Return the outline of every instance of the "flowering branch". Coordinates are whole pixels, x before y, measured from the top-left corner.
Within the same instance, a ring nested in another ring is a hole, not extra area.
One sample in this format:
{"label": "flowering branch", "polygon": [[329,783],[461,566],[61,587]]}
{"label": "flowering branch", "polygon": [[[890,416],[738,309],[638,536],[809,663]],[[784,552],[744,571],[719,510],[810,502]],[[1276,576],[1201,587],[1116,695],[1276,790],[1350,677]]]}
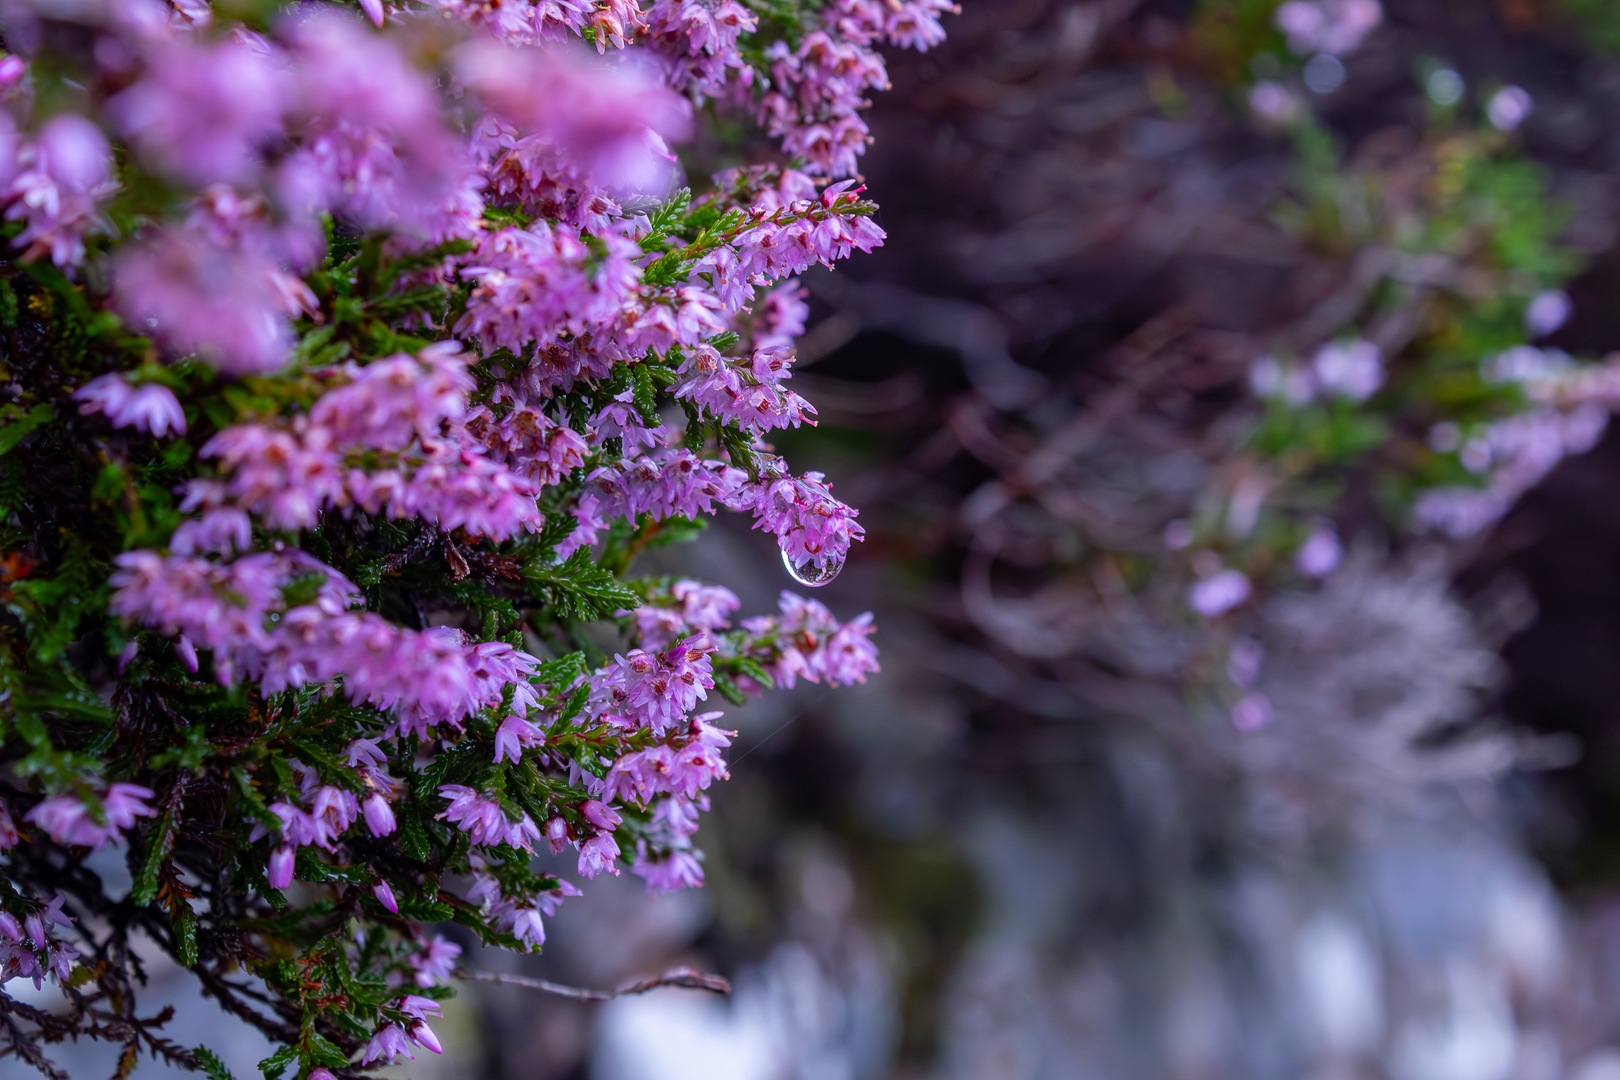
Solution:
{"label": "flowering branch", "polygon": [[[697,534],[710,514],[740,512],[776,541],[790,576],[812,587],[835,576],[864,531],[821,474],[796,475],[765,440],[770,431],[814,423],[815,409],[787,385],[808,310],[793,275],[876,247],[884,238],[848,177],[865,142],[862,92],[884,85],[879,47],[937,42],[939,2],[784,4],[768,28],[741,5],[639,4],[269,3],[244,23],[192,0],[159,6],[10,4],[0,65],[0,335],[7,360],[0,440],[0,979],[51,980],[73,1004],[68,1015],[6,1006],[0,1047],[50,1073],[40,1043],[88,1036],[183,1066],[214,1071],[211,1051],[170,1046],[133,1007],[143,972],[128,935],[152,939],[228,1011],[279,1044],[260,1066],[268,1080],[324,1080],[441,1047],[433,1030],[460,947],[430,928],[453,921],[488,946],[531,952],[545,944],[545,920],[596,876],[631,871],[655,891],[698,886],[705,876],[694,838],[733,737],[705,707],[711,690],[735,703],[802,678],[846,686],[878,671],[870,614],[843,621],[822,605],[785,592],[777,614],[733,621],[739,603],[724,586],[635,576],[642,550]],[[676,147],[714,112],[760,122],[792,155],[683,189]],[[114,900],[83,856],[121,849],[133,888]],[[651,985],[724,986],[716,977],[673,971]],[[572,867],[535,862],[539,844]],[[855,66],[827,66],[829,45]]]}

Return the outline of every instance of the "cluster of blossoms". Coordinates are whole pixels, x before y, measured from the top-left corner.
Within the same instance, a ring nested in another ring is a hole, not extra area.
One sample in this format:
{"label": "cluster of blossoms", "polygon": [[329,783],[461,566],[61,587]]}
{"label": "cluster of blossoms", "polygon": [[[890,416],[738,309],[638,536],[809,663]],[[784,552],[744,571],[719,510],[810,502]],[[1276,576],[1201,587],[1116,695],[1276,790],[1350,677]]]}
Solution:
{"label": "cluster of blossoms", "polygon": [[1275,24],[1286,35],[1289,51],[1302,55],[1317,53],[1339,56],[1355,52],[1382,21],[1383,13],[1379,0],[1285,0],[1274,12]]}
{"label": "cluster of blossoms", "polygon": [[1474,535],[1498,521],[1521,496],[1568,456],[1583,453],[1595,446],[1606,430],[1610,414],[1620,408],[1620,361],[1613,359],[1598,365],[1580,365],[1564,353],[1521,345],[1483,361],[1482,376],[1487,383],[1516,389],[1526,402],[1526,410],[1467,429],[1449,420],[1438,423],[1429,430],[1428,445],[1434,452],[1455,458],[1474,483],[1442,486],[1424,492],[1413,509],[1419,524],[1459,539]]}
{"label": "cluster of blossoms", "polygon": [[[9,565],[0,672],[9,785],[0,791],[0,950],[7,976],[80,978],[59,925],[100,955],[128,955],[81,918],[106,902],[53,870],[63,850],[126,845],[135,885],[111,935],[141,930],[205,976],[204,988],[283,1045],[263,1071],[315,1080],[441,1047],[430,1026],[459,948],[425,926],[455,920],[490,946],[538,948],[557,904],[582,892],[553,860],[572,849],[579,879],[629,869],[657,891],[702,883],[694,835],[733,736],[706,705],[808,680],[849,685],[878,670],[870,615],[841,622],[824,605],[784,592],[779,614],[745,619],[725,587],[627,577],[637,551],[721,511],[749,514],[802,584],[830,581],[863,531],[820,473],[795,474],[766,440],[772,431],[814,423],[815,408],[790,387],[794,342],[809,314],[795,276],[883,242],[852,172],[865,145],[864,94],[887,85],[880,45],[927,48],[941,41],[939,0],[777,5],[768,17],[733,2],[570,0],[545,3],[292,3],[238,23],[199,0],[18,3],[0,8],[0,189],[12,270],[0,283],[0,329],[36,335],[7,353],[22,397],[0,406],[0,519]],[[715,112],[760,123],[786,151],[783,162],[724,171],[694,197],[673,151]],[[137,1024],[128,1044],[184,1067],[212,1066]],[[587,621],[613,622],[628,638],[615,656],[580,645]],[[246,1004],[257,992],[226,977],[244,967],[283,1003],[272,1017]],[[83,975],[121,1001],[133,972],[109,962]]]}
{"label": "cluster of blossoms", "polygon": [[[1584,363],[1544,345],[1573,315],[1573,301],[1563,289],[1578,261],[1561,247],[1562,213],[1543,196],[1543,178],[1506,137],[1533,113],[1532,97],[1518,86],[1493,87],[1473,103],[1459,74],[1439,67],[1420,84],[1436,126],[1396,167],[1434,175],[1455,167],[1465,179],[1449,191],[1394,193],[1387,172],[1337,161],[1333,134],[1312,117],[1309,101],[1276,77],[1252,83],[1247,101],[1263,128],[1287,128],[1315,149],[1278,217],[1300,233],[1360,253],[1363,282],[1281,333],[1246,367],[1251,403],[1232,457],[1180,517],[1163,526],[1164,563],[1175,577],[1176,613],[1209,633],[1197,679],[1242,731],[1270,723],[1273,705],[1258,688],[1264,650],[1251,638],[1271,598],[1315,587],[1344,565],[1347,540],[1403,532],[1455,541],[1477,536],[1500,520],[1522,495],[1567,457],[1593,448],[1620,402],[1617,362]],[[1271,12],[1288,52],[1305,59],[1304,86],[1322,95],[1339,86],[1313,83],[1312,70],[1345,72],[1341,59],[1361,48],[1383,20],[1378,0],[1287,0]],[[1449,225],[1463,204],[1489,208],[1494,223],[1464,237]],[[1516,247],[1500,238],[1511,222],[1531,239]],[[1279,48],[1253,70],[1275,70],[1286,62]],[[1396,295],[1401,316],[1378,306]]]}

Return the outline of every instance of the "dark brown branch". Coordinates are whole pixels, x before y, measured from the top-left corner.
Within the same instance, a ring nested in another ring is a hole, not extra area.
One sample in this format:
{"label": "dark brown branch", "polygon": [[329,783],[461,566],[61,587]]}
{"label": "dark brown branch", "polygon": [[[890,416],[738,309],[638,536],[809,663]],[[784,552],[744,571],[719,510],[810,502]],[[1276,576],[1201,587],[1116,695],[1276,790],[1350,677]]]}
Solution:
{"label": "dark brown branch", "polygon": [[610,991],[595,990],[568,986],[542,979],[497,972],[454,970],[451,975],[459,979],[525,987],[576,1000],[591,1001],[607,1001],[618,997],[638,994],[662,987],[677,987],[703,990],[724,995],[732,991],[728,980],[719,975],[702,973],[685,966],[671,969],[660,975],[639,980]]}

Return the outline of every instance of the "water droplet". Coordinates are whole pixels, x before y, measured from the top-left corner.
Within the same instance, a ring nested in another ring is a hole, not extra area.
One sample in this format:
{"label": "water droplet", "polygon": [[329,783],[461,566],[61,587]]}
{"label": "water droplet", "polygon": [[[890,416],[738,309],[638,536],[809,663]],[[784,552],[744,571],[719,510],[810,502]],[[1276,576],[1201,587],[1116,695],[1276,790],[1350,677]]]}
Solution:
{"label": "water droplet", "polygon": [[843,567],[845,560],[844,555],[830,555],[819,558],[808,558],[801,560],[794,560],[785,549],[782,553],[783,565],[790,576],[799,583],[812,588],[824,586],[836,578]]}

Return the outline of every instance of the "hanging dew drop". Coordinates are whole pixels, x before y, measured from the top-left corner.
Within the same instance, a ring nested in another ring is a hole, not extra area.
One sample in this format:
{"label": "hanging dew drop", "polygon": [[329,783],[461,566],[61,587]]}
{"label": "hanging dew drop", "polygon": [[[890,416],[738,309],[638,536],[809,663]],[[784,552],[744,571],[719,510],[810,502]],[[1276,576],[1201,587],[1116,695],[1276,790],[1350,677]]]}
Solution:
{"label": "hanging dew drop", "polygon": [[793,579],[803,585],[814,588],[826,585],[836,578],[844,565],[845,557],[840,554],[826,556],[819,560],[812,558],[794,560],[785,549],[782,554],[783,566]]}

